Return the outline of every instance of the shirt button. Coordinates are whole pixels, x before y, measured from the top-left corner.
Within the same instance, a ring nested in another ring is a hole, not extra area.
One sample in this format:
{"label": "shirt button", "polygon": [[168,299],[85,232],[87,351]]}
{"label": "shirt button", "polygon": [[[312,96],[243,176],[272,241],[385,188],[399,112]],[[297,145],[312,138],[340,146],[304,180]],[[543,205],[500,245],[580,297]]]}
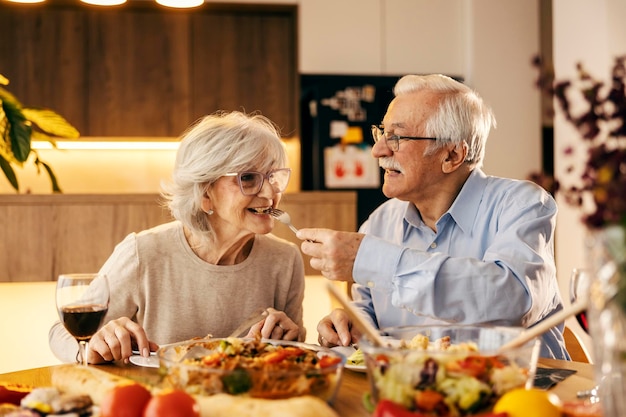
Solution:
{"label": "shirt button", "polygon": [[375,283],[371,281],[368,281],[367,284],[366,284],[368,288],[373,288],[375,287]]}
{"label": "shirt button", "polygon": [[436,242],[432,242],[434,243],[431,243],[430,248],[435,249],[437,246]]}

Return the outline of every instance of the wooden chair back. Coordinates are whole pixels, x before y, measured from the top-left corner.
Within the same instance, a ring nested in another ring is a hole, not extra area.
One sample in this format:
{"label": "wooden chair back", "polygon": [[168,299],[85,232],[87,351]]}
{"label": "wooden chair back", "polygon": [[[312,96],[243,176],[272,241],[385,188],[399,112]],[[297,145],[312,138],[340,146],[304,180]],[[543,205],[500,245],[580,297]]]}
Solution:
{"label": "wooden chair back", "polygon": [[563,335],[564,337],[566,348],[571,357],[572,361],[582,362],[586,363],[590,363],[589,353],[587,349],[576,334],[567,326],[565,326]]}

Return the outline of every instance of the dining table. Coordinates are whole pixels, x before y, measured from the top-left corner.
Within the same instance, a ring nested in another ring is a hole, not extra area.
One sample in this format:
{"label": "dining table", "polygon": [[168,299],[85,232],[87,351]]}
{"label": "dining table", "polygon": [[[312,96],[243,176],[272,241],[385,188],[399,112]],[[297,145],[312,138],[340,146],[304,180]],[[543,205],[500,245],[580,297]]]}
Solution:
{"label": "dining table", "polygon": [[[340,417],[370,417],[371,413],[367,409],[364,402],[365,394],[371,392],[366,372],[344,369],[337,394],[331,405]],[[573,372],[564,379],[552,386],[549,391],[555,393],[563,402],[576,400],[577,392],[590,389],[596,385],[594,377],[593,365],[588,363],[541,358],[538,362],[538,368],[545,370],[569,370]],[[8,373],[0,374],[0,382],[23,384],[34,387],[40,387],[51,386],[51,380],[54,369],[60,365],[49,366],[22,370]],[[96,365],[89,365],[113,374],[150,384],[158,384],[160,378],[158,369],[138,366],[119,362],[114,364]]]}

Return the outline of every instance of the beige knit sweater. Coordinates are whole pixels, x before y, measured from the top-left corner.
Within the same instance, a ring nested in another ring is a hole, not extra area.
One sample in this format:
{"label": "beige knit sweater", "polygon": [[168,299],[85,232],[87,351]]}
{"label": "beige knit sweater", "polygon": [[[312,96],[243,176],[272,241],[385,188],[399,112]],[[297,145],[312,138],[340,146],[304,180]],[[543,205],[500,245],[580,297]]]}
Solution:
{"label": "beige knit sweater", "polygon": [[[150,340],[162,345],[211,334],[215,337],[224,337],[236,328],[247,316],[260,307],[271,307],[283,311],[302,328],[303,323],[304,269],[302,257],[296,245],[271,235],[257,235],[248,258],[239,264],[226,266],[212,265],[199,258],[191,249],[184,236],[182,223],[175,221],[137,233],[131,233],[119,244],[101,269],[108,277],[111,295],[109,309],[104,322],[121,317],[130,317],[144,328]],[[58,321],[49,332],[49,344],[54,354],[63,362],[75,362],[79,345]]]}

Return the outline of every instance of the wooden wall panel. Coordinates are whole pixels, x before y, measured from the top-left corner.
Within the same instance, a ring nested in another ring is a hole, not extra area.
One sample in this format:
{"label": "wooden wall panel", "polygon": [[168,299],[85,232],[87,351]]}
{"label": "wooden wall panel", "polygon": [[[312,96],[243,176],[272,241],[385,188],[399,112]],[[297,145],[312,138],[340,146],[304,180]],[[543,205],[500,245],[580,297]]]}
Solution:
{"label": "wooden wall panel", "polygon": [[62,8],[54,11],[46,9],[28,7],[7,9],[0,4],[0,73],[9,79],[10,83],[6,88],[25,104],[31,107],[46,107],[54,109],[63,116],[69,119],[80,131],[87,131],[86,98],[85,93],[88,81],[84,63],[86,58],[84,44],[87,34],[82,11]]}
{"label": "wooden wall panel", "polygon": [[102,8],[58,2],[48,5],[17,6],[0,2],[0,72],[12,81],[8,89],[29,106],[48,107],[58,112],[76,126],[83,136],[140,137],[179,136],[189,125],[200,117],[218,110],[260,111],[278,124],[285,136],[293,137],[298,133],[297,6],[213,4],[191,11],[174,10],[148,6],[152,2],[131,2],[116,8]]}
{"label": "wooden wall panel", "polygon": [[3,233],[2,244],[5,248],[0,253],[0,281],[41,281],[54,280],[61,272],[85,272],[97,270],[108,257],[116,244],[130,232],[142,230],[169,220],[169,214],[158,205],[157,195],[143,195],[0,195],[0,229]]}
{"label": "wooden wall panel", "polygon": [[[160,206],[158,194],[88,195],[0,195],[0,281],[54,281],[60,273],[97,271],[119,242],[129,233],[143,230],[170,220],[169,212]],[[356,194],[352,192],[304,192],[284,195],[280,207],[289,212],[296,227],[322,227],[350,231],[356,230]],[[300,243],[288,226],[276,224],[273,234],[296,243]],[[305,256],[305,268],[308,275],[320,274],[308,265],[309,260]]]}
{"label": "wooden wall panel", "polygon": [[89,29],[87,55],[89,82],[88,109],[88,130],[103,136],[149,136],[178,136],[194,119],[190,112],[190,66],[192,62],[189,51],[189,14],[171,14],[148,10],[131,10],[112,13],[90,12],[87,17]]}
{"label": "wooden wall panel", "polygon": [[203,72],[193,71],[193,111],[195,115],[200,116],[223,108],[250,112],[259,111],[277,123],[286,137],[298,136],[298,132],[295,130],[298,105],[297,96],[297,75],[296,38],[297,28],[293,14],[277,12],[269,14],[237,13],[230,11],[217,11],[210,14],[197,14],[193,16],[193,47],[192,54],[197,61],[196,69],[205,68],[210,70]]}

